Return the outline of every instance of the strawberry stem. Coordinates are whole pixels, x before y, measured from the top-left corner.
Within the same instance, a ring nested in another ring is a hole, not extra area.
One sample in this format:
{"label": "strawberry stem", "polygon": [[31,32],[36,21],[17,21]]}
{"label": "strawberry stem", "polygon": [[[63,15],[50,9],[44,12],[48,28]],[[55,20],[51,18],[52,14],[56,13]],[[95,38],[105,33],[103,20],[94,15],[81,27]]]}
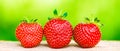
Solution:
{"label": "strawberry stem", "polygon": [[39,19],[33,19],[29,20],[27,17],[23,17],[25,18],[21,21],[24,22],[28,23],[35,22]]}
{"label": "strawberry stem", "polygon": [[61,9],[60,13],[59,15],[57,9],[56,9],[53,11],[54,17],[48,17],[48,20],[50,20],[54,18],[63,18],[67,17],[68,13],[66,12],[65,11],[63,15],[61,15],[62,11]]}
{"label": "strawberry stem", "polygon": [[28,23],[30,22],[28,18],[26,17],[24,17],[25,20],[24,21]]}
{"label": "strawberry stem", "polygon": [[60,10],[58,17],[59,16],[63,16],[61,15],[63,11],[63,10]]}
{"label": "strawberry stem", "polygon": [[87,17],[84,19],[87,20],[88,23],[96,23],[100,28],[104,25],[100,23],[100,21],[97,17],[93,19],[90,19]]}

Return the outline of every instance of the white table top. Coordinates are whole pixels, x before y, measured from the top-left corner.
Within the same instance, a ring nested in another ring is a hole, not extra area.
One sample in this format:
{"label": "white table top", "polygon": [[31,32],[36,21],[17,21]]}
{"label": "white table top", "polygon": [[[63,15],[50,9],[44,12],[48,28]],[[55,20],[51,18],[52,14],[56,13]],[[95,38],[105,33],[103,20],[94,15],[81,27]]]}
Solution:
{"label": "white table top", "polygon": [[95,47],[91,48],[82,48],[80,47],[72,40],[68,46],[63,48],[57,49],[50,48],[47,44],[47,42],[46,41],[42,41],[40,45],[36,47],[32,48],[23,48],[21,45],[20,47],[20,43],[16,41],[0,41],[0,51],[120,51],[120,41],[109,41],[103,40],[98,43]]}

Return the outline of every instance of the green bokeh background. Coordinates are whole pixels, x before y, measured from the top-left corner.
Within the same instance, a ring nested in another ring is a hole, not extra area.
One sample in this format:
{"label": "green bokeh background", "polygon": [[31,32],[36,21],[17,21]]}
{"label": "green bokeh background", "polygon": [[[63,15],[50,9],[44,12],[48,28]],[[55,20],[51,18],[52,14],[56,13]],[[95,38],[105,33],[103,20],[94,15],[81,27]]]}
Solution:
{"label": "green bokeh background", "polygon": [[0,0],[0,40],[17,40],[15,36],[15,30],[17,26],[18,25],[19,25],[21,19],[22,21],[23,17],[28,17],[30,19],[34,18],[38,18],[39,19],[38,21],[42,26],[43,28],[45,24],[48,20],[48,16],[53,16],[52,12],[54,9],[66,11],[68,12],[68,17],[66,18],[65,19],[69,21],[73,26],[73,27],[84,20],[85,17],[98,17],[104,25],[104,28],[103,26],[101,30],[102,32],[102,40],[120,40],[120,0]]}

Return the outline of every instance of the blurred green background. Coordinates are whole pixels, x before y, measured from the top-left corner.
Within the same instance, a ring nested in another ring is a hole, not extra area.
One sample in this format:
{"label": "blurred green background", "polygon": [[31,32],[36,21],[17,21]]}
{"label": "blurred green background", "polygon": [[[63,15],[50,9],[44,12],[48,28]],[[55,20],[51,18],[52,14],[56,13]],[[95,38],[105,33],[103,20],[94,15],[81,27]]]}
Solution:
{"label": "blurred green background", "polygon": [[102,32],[102,40],[120,40],[120,0],[0,0],[0,40],[17,40],[15,36],[15,30],[17,26],[18,24],[19,26],[20,20],[22,20],[25,16],[30,18],[28,19],[36,18],[40,19],[38,21],[42,26],[43,28],[45,24],[48,20],[48,16],[53,16],[52,12],[53,12],[54,9],[57,9],[59,12],[60,10],[67,11],[68,13],[68,17],[64,19],[69,20],[69,21],[73,26],[73,27],[84,20],[85,17],[91,17],[92,14],[94,18],[95,17],[98,17],[104,25],[104,28],[103,26],[101,30]]}

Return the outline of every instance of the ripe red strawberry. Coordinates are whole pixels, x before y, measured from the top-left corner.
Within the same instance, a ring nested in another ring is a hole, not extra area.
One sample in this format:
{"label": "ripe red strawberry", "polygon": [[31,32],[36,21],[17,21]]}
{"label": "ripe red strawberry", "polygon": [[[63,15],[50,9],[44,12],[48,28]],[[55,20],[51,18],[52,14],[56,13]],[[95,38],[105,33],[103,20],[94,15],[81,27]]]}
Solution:
{"label": "ripe red strawberry", "polygon": [[[40,25],[36,22],[31,22],[29,23],[25,21],[24,21],[21,23],[20,24],[16,29],[16,38],[20,41],[22,46],[26,48],[31,48],[36,46],[39,45],[42,40],[42,36],[43,32],[41,25]],[[35,21],[36,21],[36,20],[35,19]]]}
{"label": "ripe red strawberry", "polygon": [[[75,41],[80,47],[87,48],[94,47],[97,43],[98,45],[99,40],[100,42],[101,37],[101,33],[99,27],[94,23],[78,23],[80,24],[76,25],[73,32],[74,32],[73,36]],[[94,20],[98,22],[100,20],[97,20],[97,18]],[[89,20],[88,17],[87,19]]]}
{"label": "ripe red strawberry", "polygon": [[[66,46],[70,43],[72,36],[72,27],[70,23],[66,20],[64,20],[60,17],[56,18],[54,18],[48,21],[44,27],[44,34],[46,38],[48,45],[53,48],[61,48]],[[67,12],[66,14],[65,12],[63,16],[67,16]],[[55,9],[54,14],[57,13]]]}

